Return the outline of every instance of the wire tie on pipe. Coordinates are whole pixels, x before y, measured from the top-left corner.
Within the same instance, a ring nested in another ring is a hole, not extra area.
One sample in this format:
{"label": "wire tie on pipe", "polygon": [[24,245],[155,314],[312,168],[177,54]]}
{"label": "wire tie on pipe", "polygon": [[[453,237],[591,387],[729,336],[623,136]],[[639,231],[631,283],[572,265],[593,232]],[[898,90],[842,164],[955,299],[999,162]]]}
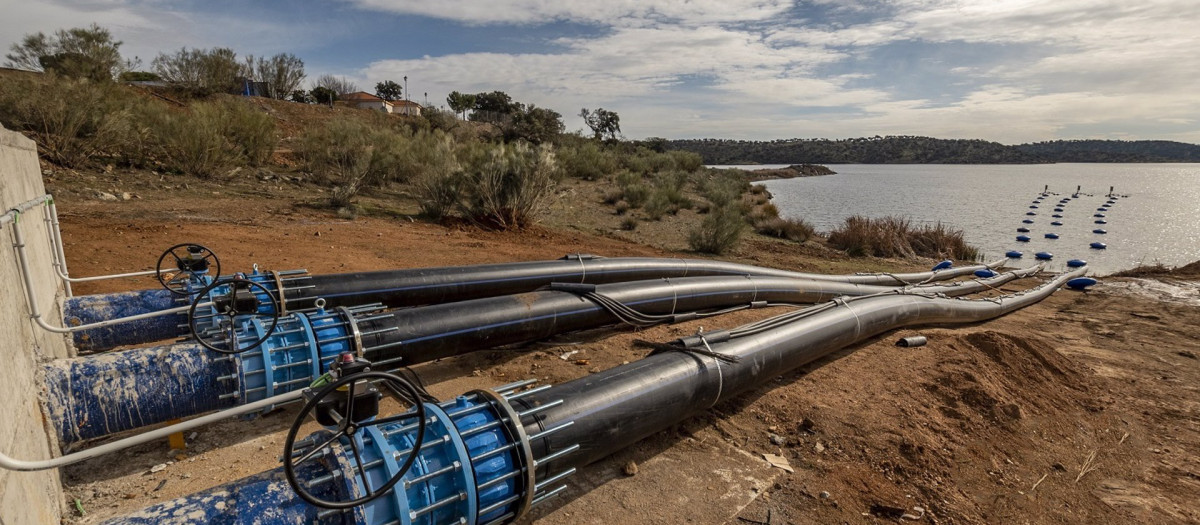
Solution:
{"label": "wire tie on pipe", "polygon": [[697,335],[707,350],[714,359],[714,361],[718,375],[718,390],[713,402],[709,408],[711,408],[716,405],[719,401],[723,392],[723,372],[721,368],[721,359],[716,356],[720,355],[713,351],[707,340],[703,334],[703,327],[700,327],[697,332]]}

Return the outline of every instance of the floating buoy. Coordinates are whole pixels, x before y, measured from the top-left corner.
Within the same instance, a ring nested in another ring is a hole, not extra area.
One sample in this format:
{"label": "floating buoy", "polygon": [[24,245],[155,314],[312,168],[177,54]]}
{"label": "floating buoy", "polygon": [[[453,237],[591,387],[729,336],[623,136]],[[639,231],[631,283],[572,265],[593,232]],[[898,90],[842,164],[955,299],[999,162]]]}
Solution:
{"label": "floating buoy", "polygon": [[1080,291],[1085,290],[1089,287],[1099,284],[1097,280],[1089,277],[1079,277],[1068,281],[1066,285],[1069,289]]}
{"label": "floating buoy", "polygon": [[1012,250],[1005,253],[1006,257],[1011,258],[1018,258],[1018,259],[1023,257],[1023,252],[1015,250]]}
{"label": "floating buoy", "polygon": [[1101,213],[1097,213],[1092,216],[1098,218],[1102,218],[1106,217],[1106,215]]}
{"label": "floating buoy", "polygon": [[1015,230],[1019,233],[1029,233],[1030,231],[1030,229],[1025,227],[1020,227]]}
{"label": "floating buoy", "polygon": [[1107,224],[1107,221],[1103,219],[1099,219],[1093,222],[1096,224],[1100,224],[1102,225]]}
{"label": "floating buoy", "polygon": [[1027,224],[1033,224],[1034,222],[1034,220],[1030,219],[1026,219],[1022,221],[1022,223]]}
{"label": "floating buoy", "polygon": [[1037,209],[1040,207],[1035,204],[1036,205],[1030,205],[1029,208],[1032,209]]}
{"label": "floating buoy", "polygon": [[974,275],[977,277],[982,278],[989,278],[997,276],[997,272],[990,269],[982,269],[974,271]]}
{"label": "floating buoy", "polygon": [[1060,213],[1064,211],[1064,209],[1060,207],[1058,208],[1056,208],[1052,211],[1058,212]]}
{"label": "floating buoy", "polygon": [[1033,216],[1037,215],[1037,213],[1032,211],[1030,211],[1025,214],[1029,216]]}
{"label": "floating buoy", "polygon": [[1106,200],[1106,204],[1115,204],[1115,199],[1111,199],[1107,201]]}
{"label": "floating buoy", "polygon": [[1086,261],[1081,259],[1072,259],[1067,262],[1067,266],[1072,268],[1076,268],[1088,265]]}
{"label": "floating buoy", "polygon": [[953,261],[949,260],[944,260],[933,267],[932,270],[935,271],[951,268],[953,265]]}
{"label": "floating buoy", "polygon": [[1090,243],[1090,248],[1099,250],[1103,250],[1107,248],[1106,244],[1102,242],[1094,242]]}
{"label": "floating buoy", "polygon": [[1028,242],[1032,239],[1028,236],[1024,235],[1020,235],[1015,238],[1019,242]]}
{"label": "floating buoy", "polygon": [[1053,254],[1049,252],[1043,252],[1037,252],[1035,255],[1036,259],[1041,260],[1049,260],[1053,258]]}
{"label": "floating buoy", "polygon": [[1108,211],[1108,209],[1104,207],[1101,207],[1096,209],[1097,212],[1104,212]]}
{"label": "floating buoy", "polygon": [[1058,239],[1059,235],[1056,233],[1047,233],[1043,236],[1048,239]]}
{"label": "floating buoy", "polygon": [[1064,224],[1060,221],[1054,221],[1050,224],[1053,226],[1061,226]]}
{"label": "floating buoy", "polygon": [[1106,230],[1102,229],[1094,229],[1092,232],[1095,234],[1106,234],[1107,232]]}

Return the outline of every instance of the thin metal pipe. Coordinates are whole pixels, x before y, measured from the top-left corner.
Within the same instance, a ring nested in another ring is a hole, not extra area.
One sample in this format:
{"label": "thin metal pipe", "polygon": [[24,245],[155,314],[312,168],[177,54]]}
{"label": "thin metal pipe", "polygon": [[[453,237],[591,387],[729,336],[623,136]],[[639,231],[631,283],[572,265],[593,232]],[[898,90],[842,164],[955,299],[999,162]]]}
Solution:
{"label": "thin metal pipe", "polygon": [[230,417],[255,412],[274,405],[279,405],[300,399],[303,391],[294,391],[207,415],[126,438],[56,458],[45,460],[29,461],[12,458],[0,453],[0,468],[19,471],[32,471],[43,470],[65,466],[148,442],[164,438],[169,435],[212,423]]}

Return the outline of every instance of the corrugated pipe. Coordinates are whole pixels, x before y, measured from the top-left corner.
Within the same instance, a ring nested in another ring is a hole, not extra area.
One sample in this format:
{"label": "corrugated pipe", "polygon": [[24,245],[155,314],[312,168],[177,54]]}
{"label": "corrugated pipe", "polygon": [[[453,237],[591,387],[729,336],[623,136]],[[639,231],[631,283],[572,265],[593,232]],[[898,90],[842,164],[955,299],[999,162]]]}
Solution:
{"label": "corrugated pipe", "polygon": [[970,300],[921,295],[886,294],[858,299],[837,299],[834,306],[767,330],[755,331],[756,324],[729,332],[754,334],[706,345],[704,352],[668,351],[563,384],[516,391],[529,381],[471,393],[441,404],[425,403],[431,427],[415,446],[412,419],[390,415],[377,425],[366,423],[351,437],[339,437],[325,445],[329,432],[314,434],[290,457],[317,458],[297,465],[297,485],[322,499],[359,498],[397,472],[395,464],[414,450],[419,459],[392,492],[363,506],[344,510],[319,508],[300,499],[280,468],[105,522],[110,525],[210,522],[266,523],[441,524],[488,525],[514,522],[530,509],[566,490],[560,483],[582,467],[751,388],[847,346],[892,329],[927,323],[946,324],[984,321],[1041,301],[1084,269],[1078,269],[1034,289],[1004,297]]}

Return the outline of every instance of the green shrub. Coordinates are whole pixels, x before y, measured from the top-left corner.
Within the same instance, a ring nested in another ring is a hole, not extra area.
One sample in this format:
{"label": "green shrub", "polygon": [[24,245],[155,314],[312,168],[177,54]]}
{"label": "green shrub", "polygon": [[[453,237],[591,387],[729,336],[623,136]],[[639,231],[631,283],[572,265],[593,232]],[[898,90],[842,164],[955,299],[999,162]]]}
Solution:
{"label": "green shrub", "polygon": [[216,105],[223,114],[226,137],[238,155],[237,161],[252,166],[260,166],[270,160],[278,141],[274,119],[266,113],[251,106],[247,101],[229,98],[225,98]]}
{"label": "green shrub", "polygon": [[464,198],[461,205],[465,216],[481,225],[502,229],[520,229],[535,223],[548,197],[552,192],[558,169],[552,148],[547,145],[532,147],[522,142],[490,146],[484,154],[472,155],[465,170],[463,183],[460,187]]}
{"label": "green shrub", "polygon": [[755,184],[750,186],[750,193],[756,195],[760,195],[765,194],[769,196],[769,192],[766,187],[767,186]]}
{"label": "green shrub", "polygon": [[331,203],[334,207],[346,207],[362,188],[389,180],[397,179],[403,167],[401,160],[404,155],[404,137],[390,129],[369,125],[358,119],[344,117],[328,121],[325,126],[313,128],[300,137],[297,151],[300,157],[319,180],[332,184]]}
{"label": "green shrub", "polygon": [[679,150],[666,151],[674,163],[674,169],[686,172],[694,172],[703,167],[703,158],[697,153]]}
{"label": "green shrub", "polygon": [[626,231],[632,231],[636,229],[639,223],[637,219],[631,216],[626,216],[622,221],[620,225],[620,229]]}
{"label": "green shrub", "polygon": [[0,123],[10,129],[24,132],[34,140],[41,155],[56,164],[68,167],[83,167],[93,159],[115,154],[129,138],[129,109],[135,100],[124,87],[108,82],[94,82],[83,79],[70,79],[47,73],[44,77],[6,75],[0,82]]}
{"label": "green shrub", "polygon": [[623,215],[628,212],[631,207],[628,202],[622,200],[615,203],[614,207],[616,215]]}
{"label": "green shrub", "polygon": [[709,175],[698,182],[697,189],[714,207],[720,207],[739,199],[742,194],[750,190],[750,185],[741,170],[709,170]]}
{"label": "green shrub", "polygon": [[161,125],[159,132],[164,156],[164,164],[170,168],[191,175],[203,178],[212,178],[230,169],[239,156],[227,143],[223,110],[212,103],[199,103],[192,106],[190,115],[183,113],[170,115]]}
{"label": "green shrub", "polygon": [[666,214],[671,212],[671,204],[668,198],[662,192],[656,191],[650,195],[650,197],[643,206],[643,210],[649,220],[660,220]]}
{"label": "green shrub", "polygon": [[750,212],[748,218],[752,224],[756,225],[779,217],[779,212],[776,206],[770,203],[769,203],[753,208]]}
{"label": "green shrub", "polygon": [[563,172],[566,176],[586,180],[597,180],[619,169],[619,164],[610,152],[603,150],[601,145],[593,141],[587,140],[561,146],[558,151],[558,155]]}
{"label": "green shrub", "polygon": [[735,246],[740,239],[746,227],[745,221],[741,212],[735,205],[727,204],[723,206],[714,208],[689,235],[688,240],[690,246],[693,250],[704,253],[721,254]]}
{"label": "green shrub", "polygon": [[450,137],[439,131],[433,133],[423,132],[416,135],[408,142],[403,158],[404,166],[401,171],[405,173],[405,177],[412,181],[414,192],[418,198],[422,214],[437,221],[447,215],[458,202],[461,191],[461,166],[457,159],[454,142]]}

